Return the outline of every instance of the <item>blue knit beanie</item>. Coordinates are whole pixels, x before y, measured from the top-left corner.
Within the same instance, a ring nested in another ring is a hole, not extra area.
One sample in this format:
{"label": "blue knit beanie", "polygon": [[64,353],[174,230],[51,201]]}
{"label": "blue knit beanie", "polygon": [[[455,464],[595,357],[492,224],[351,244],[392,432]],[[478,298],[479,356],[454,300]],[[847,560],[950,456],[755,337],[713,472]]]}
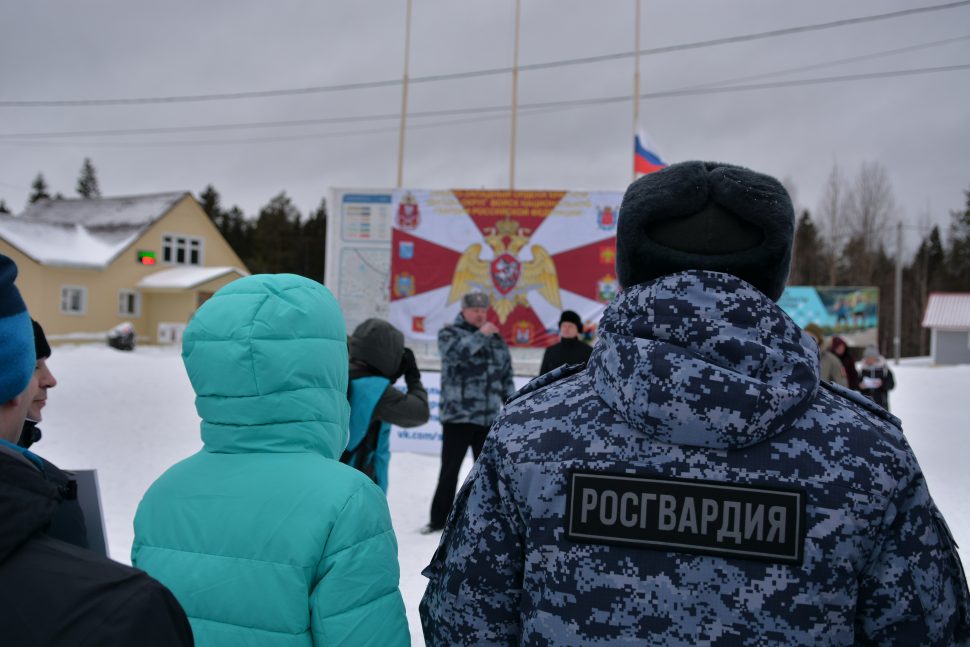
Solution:
{"label": "blue knit beanie", "polygon": [[17,273],[16,264],[9,258],[0,253],[0,403],[7,402],[21,393],[27,386],[34,371],[36,360],[32,324],[25,305],[18,290],[14,284]]}

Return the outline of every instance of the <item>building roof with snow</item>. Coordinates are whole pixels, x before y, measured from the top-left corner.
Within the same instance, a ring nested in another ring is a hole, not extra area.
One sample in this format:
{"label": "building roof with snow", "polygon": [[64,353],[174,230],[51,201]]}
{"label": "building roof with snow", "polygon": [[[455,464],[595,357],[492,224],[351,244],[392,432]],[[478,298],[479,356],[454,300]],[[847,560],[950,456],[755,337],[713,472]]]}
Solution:
{"label": "building roof with snow", "polygon": [[216,267],[181,267],[157,272],[147,276],[140,280],[136,287],[145,290],[169,290],[190,289],[230,273],[236,273],[241,277],[250,275],[247,271],[239,268],[228,266],[220,266]]}
{"label": "building roof with snow", "polygon": [[109,198],[75,199],[45,199],[32,204],[18,216],[0,215],[0,237],[29,257],[43,265],[103,269],[138,238],[148,227],[162,217],[189,193],[183,192],[169,192],[156,194]]}
{"label": "building roof with snow", "polygon": [[923,328],[950,330],[970,330],[970,293],[930,293],[922,323]]}

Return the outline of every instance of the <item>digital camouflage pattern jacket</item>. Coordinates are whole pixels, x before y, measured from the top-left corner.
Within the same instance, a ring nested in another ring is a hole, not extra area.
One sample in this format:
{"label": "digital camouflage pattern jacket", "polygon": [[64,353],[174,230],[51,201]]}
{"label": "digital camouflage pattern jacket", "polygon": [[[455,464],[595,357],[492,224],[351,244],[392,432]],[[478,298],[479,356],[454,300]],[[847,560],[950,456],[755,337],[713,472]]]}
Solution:
{"label": "digital camouflage pattern jacket", "polygon": [[439,418],[442,423],[463,423],[490,426],[496,418],[506,399],[515,392],[510,353],[500,334],[485,335],[472,325],[467,323],[459,312],[453,324],[442,328],[438,334],[438,348],[441,359],[441,389]]}
{"label": "digital camouflage pattern jacket", "polygon": [[607,309],[600,324],[601,337],[585,370],[565,367],[531,382],[505,407],[458,499],[426,576],[430,581],[420,607],[428,645],[900,645],[953,645],[968,640],[968,592],[956,548],[895,417],[837,386],[820,386],[818,347],[772,302],[748,284],[726,274],[690,270],[624,290]]}

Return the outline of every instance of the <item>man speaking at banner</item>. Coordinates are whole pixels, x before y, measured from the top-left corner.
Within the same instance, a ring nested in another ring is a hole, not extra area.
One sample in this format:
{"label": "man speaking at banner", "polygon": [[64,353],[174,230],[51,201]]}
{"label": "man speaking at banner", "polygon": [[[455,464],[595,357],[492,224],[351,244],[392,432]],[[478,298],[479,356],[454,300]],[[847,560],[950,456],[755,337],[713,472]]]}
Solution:
{"label": "man speaking at banner", "polygon": [[460,495],[426,575],[431,581],[420,606],[427,645],[756,645],[963,645],[970,637],[968,591],[956,548],[896,418],[858,394],[819,380],[819,347],[777,305],[788,275],[795,219],[790,196],[776,179],[738,166],[690,161],[645,176],[628,187],[618,221],[616,267],[622,289],[600,320],[600,336],[586,367],[563,367],[533,381],[507,403]]}
{"label": "man speaking at banner", "polygon": [[441,388],[439,414],[443,437],[439,478],[432,504],[430,523],[420,531],[425,534],[441,530],[452,507],[460,468],[469,447],[477,461],[489,429],[505,402],[515,392],[510,353],[496,326],[487,320],[489,300],[485,293],[471,292],[461,297],[462,308],[454,323],[441,329],[438,334],[438,348],[441,360]]}

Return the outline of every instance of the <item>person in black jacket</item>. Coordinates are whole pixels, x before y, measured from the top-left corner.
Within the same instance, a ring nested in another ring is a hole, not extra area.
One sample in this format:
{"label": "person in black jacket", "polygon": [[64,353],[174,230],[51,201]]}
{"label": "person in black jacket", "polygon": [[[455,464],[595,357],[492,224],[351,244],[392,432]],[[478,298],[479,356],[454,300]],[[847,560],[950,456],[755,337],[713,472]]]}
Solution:
{"label": "person in black jacket", "polygon": [[579,338],[584,328],[582,320],[576,312],[569,310],[564,310],[559,321],[559,328],[560,342],[547,348],[544,352],[539,375],[547,373],[563,365],[576,364],[585,364],[589,358],[592,351],[591,347]]}
{"label": "person in black jacket", "polygon": [[[390,456],[390,426],[415,427],[426,423],[430,416],[427,392],[421,381],[421,375],[412,350],[405,347],[403,334],[388,322],[372,317],[356,327],[349,341],[349,370],[348,399],[351,405],[350,439],[341,461],[355,467],[366,474],[387,493]],[[400,377],[404,378],[407,391],[403,392],[392,386]]]}
{"label": "person in black jacket", "polygon": [[46,532],[63,495],[45,474],[43,461],[15,443],[21,435],[26,414],[39,389],[31,321],[14,282],[18,270],[10,259],[0,254],[0,642],[5,646],[52,646],[91,647],[103,645],[193,646],[192,630],[179,604],[165,587],[141,571],[114,562],[92,552],[50,537]]}
{"label": "person in black jacket", "polygon": [[861,393],[889,412],[889,405],[888,394],[895,386],[894,376],[889,368],[885,359],[880,353],[876,345],[871,344],[865,349],[859,372],[860,386]]}

